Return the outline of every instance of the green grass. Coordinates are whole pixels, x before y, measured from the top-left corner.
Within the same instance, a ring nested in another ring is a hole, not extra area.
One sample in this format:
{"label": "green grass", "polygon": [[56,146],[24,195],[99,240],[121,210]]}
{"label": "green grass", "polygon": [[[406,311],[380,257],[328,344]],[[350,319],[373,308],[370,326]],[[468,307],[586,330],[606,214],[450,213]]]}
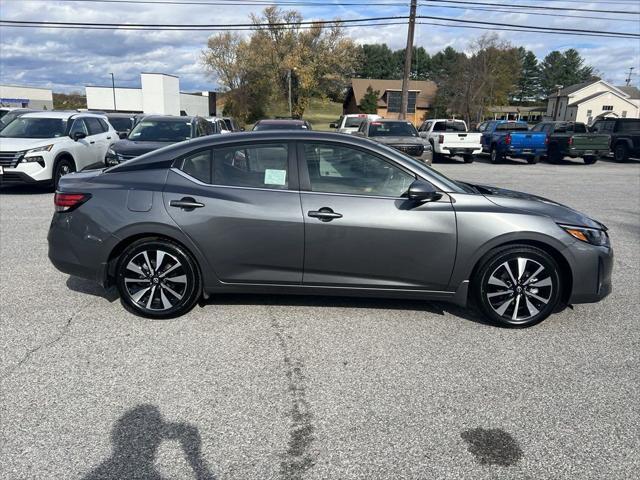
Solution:
{"label": "green grass", "polygon": [[[330,131],[329,123],[336,121],[342,113],[342,104],[333,102],[328,99],[324,101],[321,99],[315,98],[310,100],[309,106],[306,110],[303,118],[311,123],[314,130],[326,131]],[[273,105],[267,111],[267,118],[272,118],[278,116],[288,116],[288,106],[286,102]]]}

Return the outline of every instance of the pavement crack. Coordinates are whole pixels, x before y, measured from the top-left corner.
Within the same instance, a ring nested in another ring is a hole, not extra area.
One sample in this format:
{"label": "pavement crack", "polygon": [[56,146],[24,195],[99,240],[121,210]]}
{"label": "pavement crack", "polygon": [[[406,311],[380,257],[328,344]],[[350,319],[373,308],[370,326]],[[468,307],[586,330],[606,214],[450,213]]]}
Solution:
{"label": "pavement crack", "polygon": [[276,317],[269,312],[272,326],[283,354],[283,360],[287,382],[287,389],[291,404],[289,414],[291,423],[289,433],[288,447],[281,460],[280,469],[281,477],[286,480],[301,480],[304,476],[305,472],[315,465],[315,457],[310,450],[311,445],[315,439],[314,435],[313,416],[309,403],[306,398],[306,379],[304,373],[304,363],[302,359],[293,358],[284,328],[278,321]]}
{"label": "pavement crack", "polygon": [[50,340],[42,343],[28,350],[18,362],[0,377],[3,380],[9,377],[30,360],[32,356],[44,348],[47,348],[57,343],[65,337],[69,331],[73,321],[89,304],[90,302],[81,307],[69,317],[56,336]]}

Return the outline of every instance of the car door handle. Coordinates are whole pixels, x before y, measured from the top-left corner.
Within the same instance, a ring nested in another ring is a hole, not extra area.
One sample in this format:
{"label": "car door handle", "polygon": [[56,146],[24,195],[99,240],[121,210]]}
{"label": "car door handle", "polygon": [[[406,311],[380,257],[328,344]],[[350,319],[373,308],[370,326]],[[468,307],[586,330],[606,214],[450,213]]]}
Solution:
{"label": "car door handle", "polygon": [[339,213],[334,212],[331,208],[323,207],[316,211],[309,211],[308,216],[313,218],[317,218],[324,222],[328,222],[334,219],[341,218],[344,216]]}
{"label": "car door handle", "polygon": [[197,201],[191,197],[185,197],[180,200],[170,200],[170,206],[183,209],[187,211],[190,211],[196,208],[200,208],[205,206],[204,204]]}
{"label": "car door handle", "polygon": [[110,140],[112,137],[111,136],[107,136],[106,139]]}
{"label": "car door handle", "polygon": [[88,143],[92,144],[95,144],[95,141],[91,141]]}

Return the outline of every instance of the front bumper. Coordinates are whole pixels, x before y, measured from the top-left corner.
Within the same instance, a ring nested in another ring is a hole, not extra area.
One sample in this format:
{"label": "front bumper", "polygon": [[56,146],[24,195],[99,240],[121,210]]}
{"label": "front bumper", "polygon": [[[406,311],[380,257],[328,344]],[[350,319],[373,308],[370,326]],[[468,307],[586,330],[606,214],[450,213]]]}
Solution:
{"label": "front bumper", "polygon": [[590,303],[598,302],[603,299],[612,292],[612,278],[614,255],[612,247],[597,247],[586,244],[575,244],[576,248],[572,248],[573,258],[572,264],[573,274],[573,288],[569,300],[569,304]]}
{"label": "front bumper", "polygon": [[39,180],[34,178],[28,174],[24,172],[13,169],[7,169],[5,168],[3,173],[0,177],[0,185],[10,185],[8,184],[17,185],[21,184],[24,185],[33,185],[46,183],[51,181],[49,180]]}

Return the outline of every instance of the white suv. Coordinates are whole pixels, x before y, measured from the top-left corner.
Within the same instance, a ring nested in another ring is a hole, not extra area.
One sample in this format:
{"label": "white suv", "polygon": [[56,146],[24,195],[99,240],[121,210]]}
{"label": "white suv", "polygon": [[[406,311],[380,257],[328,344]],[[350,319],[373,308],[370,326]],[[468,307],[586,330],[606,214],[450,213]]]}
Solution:
{"label": "white suv", "polygon": [[56,187],[61,176],[71,172],[93,167],[103,167],[106,151],[120,138],[104,116],[95,114],[71,112],[52,112],[29,113],[17,118],[0,132],[0,183],[45,183]]}

